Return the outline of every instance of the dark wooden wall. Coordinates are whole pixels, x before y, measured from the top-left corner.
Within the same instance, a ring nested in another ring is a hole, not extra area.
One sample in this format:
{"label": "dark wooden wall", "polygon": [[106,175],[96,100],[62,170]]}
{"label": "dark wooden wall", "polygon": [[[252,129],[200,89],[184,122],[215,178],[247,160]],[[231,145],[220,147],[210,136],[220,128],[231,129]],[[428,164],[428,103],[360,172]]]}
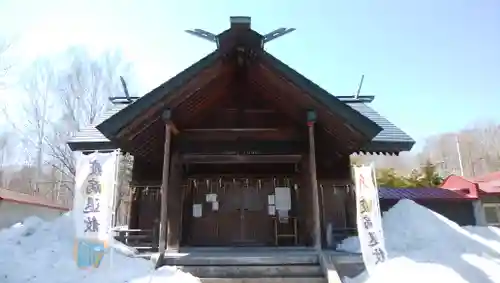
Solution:
{"label": "dark wooden wall", "polygon": [[[201,239],[193,239],[192,222],[197,222],[198,227],[206,227],[205,237],[214,238],[212,242],[217,242],[214,237],[221,234],[223,223],[215,224],[211,219],[195,219],[191,218],[193,198],[201,197],[193,190],[189,180],[193,178],[217,179],[223,177],[247,178],[253,183],[260,178],[268,180],[275,177],[292,179],[297,186],[294,208],[294,213],[297,218],[300,245],[312,245],[314,227],[312,205],[311,177],[308,167],[308,132],[306,124],[306,109],[303,109],[303,115],[297,112],[292,115],[256,89],[236,84],[231,84],[208,100],[208,94],[196,99],[207,99],[205,108],[194,106],[203,103],[200,101],[188,101],[179,108],[191,111],[196,108],[196,113],[174,112],[174,118],[181,133],[172,137],[172,165],[169,189],[168,216],[171,220],[168,224],[172,232],[170,242],[175,242],[174,237],[185,242],[196,242]],[[348,226],[349,208],[348,191],[340,185],[350,183],[351,177],[349,155],[342,152],[325,138],[323,130],[316,130],[316,150],[317,174],[319,187],[321,226],[324,235],[328,223],[333,222],[337,225]],[[186,153],[225,154],[291,154],[302,155],[301,161],[297,164],[179,164],[179,155]],[[162,164],[157,157],[154,162],[139,157],[134,160],[133,183],[140,185],[160,185],[162,177]],[[152,214],[157,214],[159,220],[159,204],[149,205],[154,211],[142,212],[148,204],[134,205],[141,218],[156,219]],[[211,129],[238,129],[277,129],[274,131],[267,131],[255,133],[251,131],[211,131]],[[144,220],[146,226],[156,223],[149,220]],[[159,151],[156,155],[160,156],[164,153]]]}

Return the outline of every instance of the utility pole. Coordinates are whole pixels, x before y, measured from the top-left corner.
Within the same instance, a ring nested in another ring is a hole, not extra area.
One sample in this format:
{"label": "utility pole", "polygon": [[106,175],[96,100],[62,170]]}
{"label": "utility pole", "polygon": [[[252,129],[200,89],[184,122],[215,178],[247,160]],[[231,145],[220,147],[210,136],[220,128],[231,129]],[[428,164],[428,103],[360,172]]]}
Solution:
{"label": "utility pole", "polygon": [[463,176],[464,176],[464,171],[462,159],[461,155],[460,144],[459,137],[460,136],[456,135],[456,146],[458,158],[460,169],[460,175]]}

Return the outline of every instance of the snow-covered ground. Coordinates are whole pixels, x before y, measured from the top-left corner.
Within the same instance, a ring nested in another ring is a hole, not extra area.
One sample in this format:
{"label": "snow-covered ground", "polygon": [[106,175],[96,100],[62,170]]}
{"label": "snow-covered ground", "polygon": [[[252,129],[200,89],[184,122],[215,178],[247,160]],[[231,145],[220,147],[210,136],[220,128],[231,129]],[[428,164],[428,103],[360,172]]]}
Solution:
{"label": "snow-covered ground", "polygon": [[[500,282],[500,229],[493,227],[461,227],[448,219],[432,211],[409,200],[402,200],[391,209],[383,215],[383,222],[385,241],[389,256],[389,260],[376,268],[371,277],[364,273],[353,279],[345,279],[346,283],[418,282],[423,283],[444,282],[448,283],[471,282],[483,283],[492,282]],[[354,252],[360,252],[359,241],[357,237],[352,237],[345,240],[339,245],[339,249]]]}
{"label": "snow-covered ground", "polygon": [[[389,255],[389,260],[376,268],[371,277],[364,274],[352,279],[345,278],[346,283],[382,283],[396,282],[441,283],[478,282],[476,283],[500,282],[500,229],[489,227],[460,227],[455,223],[409,200],[402,200],[385,214],[383,220],[386,245]],[[178,282],[189,283],[200,282],[198,278],[178,270],[174,267],[163,267],[155,272],[151,262],[142,259],[126,257],[135,251],[123,245],[116,243],[112,267],[109,263],[110,256],[106,255],[99,269],[84,270],[78,269],[73,259],[73,247],[74,235],[71,215],[65,215],[52,222],[45,222],[35,217],[28,218],[23,223],[0,231],[0,282],[5,283],[45,282],[58,283],[108,282],[113,283],[168,283]],[[359,240],[354,237],[345,240],[339,247],[348,251],[359,252]]]}
{"label": "snow-covered ground", "polygon": [[118,243],[114,244],[113,263],[110,267],[110,256],[106,254],[99,269],[82,270],[77,267],[73,257],[73,250],[74,236],[72,218],[68,213],[52,222],[47,222],[35,217],[28,218],[21,224],[17,224],[10,228],[0,231],[0,283],[20,283],[29,282],[44,283],[48,282],[55,283],[68,283],[99,282],[120,283],[124,282],[137,283],[169,283],[178,282],[189,283],[200,282],[198,278],[178,270],[173,267],[165,267],[155,271],[152,262],[143,259],[126,257],[134,252],[124,245]]}

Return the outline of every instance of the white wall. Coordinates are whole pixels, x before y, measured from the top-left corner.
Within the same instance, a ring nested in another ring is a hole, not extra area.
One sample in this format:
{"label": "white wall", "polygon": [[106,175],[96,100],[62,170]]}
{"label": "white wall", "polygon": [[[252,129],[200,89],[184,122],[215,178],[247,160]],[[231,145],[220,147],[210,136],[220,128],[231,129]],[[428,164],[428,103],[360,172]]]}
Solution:
{"label": "white wall", "polygon": [[482,200],[477,200],[473,201],[474,214],[476,221],[476,225],[479,226],[487,226],[487,223],[484,209],[483,204],[481,201]]}
{"label": "white wall", "polygon": [[35,216],[40,218],[44,220],[52,220],[65,213],[67,211],[62,211],[57,209],[40,206],[33,205],[14,202],[10,201],[0,200],[0,229],[7,228],[17,223],[22,221],[26,218],[31,216]]}

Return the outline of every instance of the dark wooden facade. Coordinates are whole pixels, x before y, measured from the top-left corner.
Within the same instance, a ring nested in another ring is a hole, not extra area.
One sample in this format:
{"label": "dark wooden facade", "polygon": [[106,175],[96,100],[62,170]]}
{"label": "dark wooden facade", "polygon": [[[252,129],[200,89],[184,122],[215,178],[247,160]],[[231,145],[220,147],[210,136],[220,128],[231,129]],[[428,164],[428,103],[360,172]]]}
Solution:
{"label": "dark wooden facade", "polygon": [[[338,227],[353,227],[353,194],[347,189],[351,182],[349,154],[363,150],[383,130],[381,126],[317,86],[263,50],[261,35],[250,29],[249,25],[233,24],[231,28],[219,35],[218,49],[180,74],[98,125],[97,129],[107,137],[110,143],[134,155],[133,184],[135,188],[130,228],[153,230],[160,240],[160,249],[177,249],[181,246],[274,245],[310,245],[321,246],[327,224],[332,222]],[[280,221],[268,213],[268,197],[279,185],[291,188],[292,207],[287,221]],[[219,207],[216,211],[206,200],[206,194],[217,194]],[[202,217],[193,217],[193,204],[202,204]],[[389,153],[397,153],[405,149],[389,146]],[[410,140],[405,146],[410,148],[414,143]]]}

